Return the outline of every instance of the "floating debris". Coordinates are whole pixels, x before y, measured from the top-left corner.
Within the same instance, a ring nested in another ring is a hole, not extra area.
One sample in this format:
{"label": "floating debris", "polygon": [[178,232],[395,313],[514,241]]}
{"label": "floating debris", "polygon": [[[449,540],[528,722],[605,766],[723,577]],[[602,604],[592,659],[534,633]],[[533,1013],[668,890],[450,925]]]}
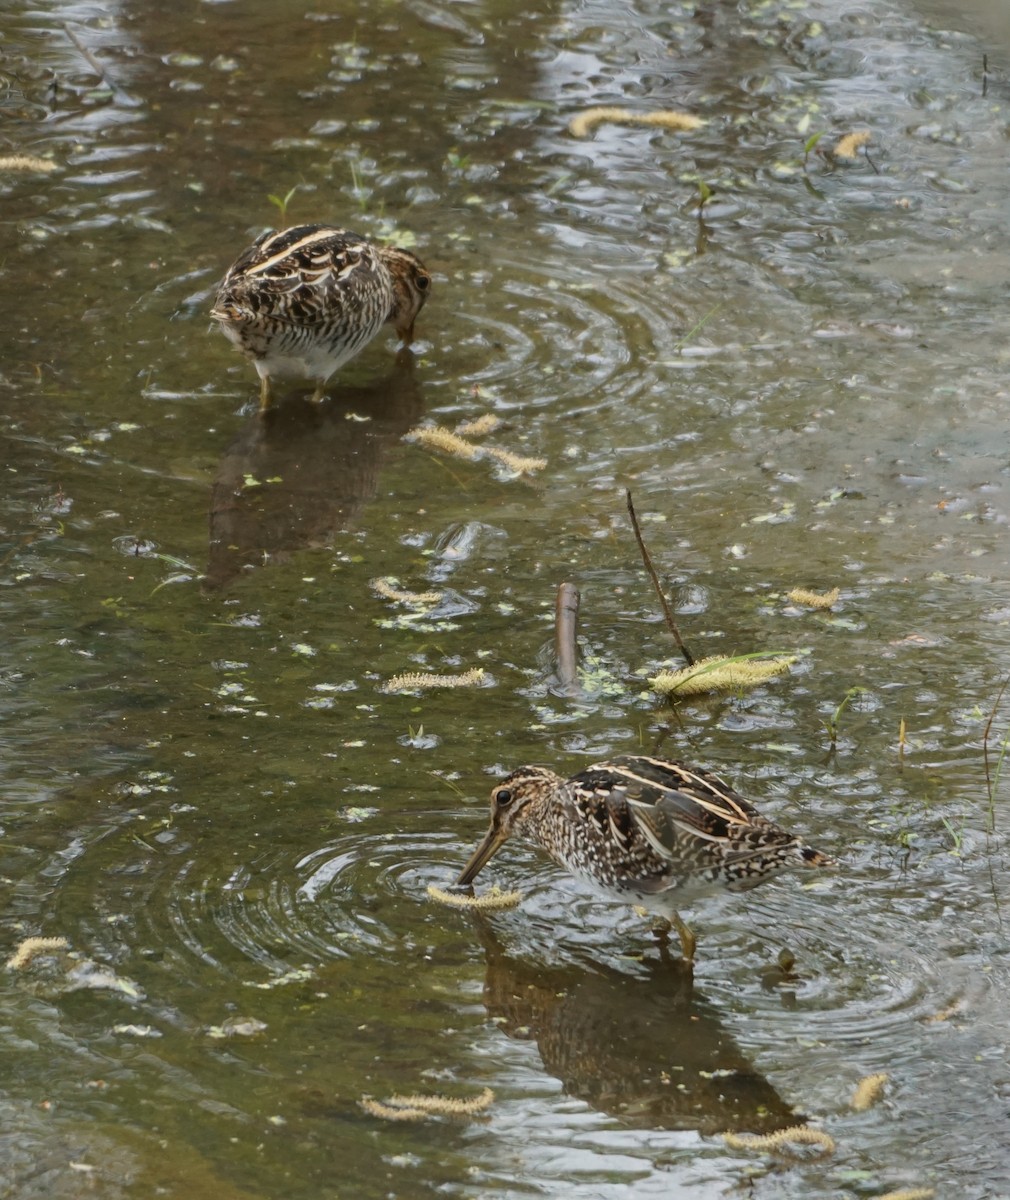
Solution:
{"label": "floating debris", "polygon": [[648,113],[638,113],[628,109],[612,107],[595,107],[587,110],[571,119],[568,128],[572,135],[579,138],[588,136],[597,125],[604,123],[632,124],[646,126],[655,126],[678,131],[690,131],[704,126],[706,122],[699,117],[675,110],[664,110]]}
{"label": "floating debris", "polygon": [[436,604],[442,599],[443,593],[439,591],[428,591],[419,593],[401,590],[394,586],[398,581],[389,577],[372,579],[369,584],[377,594],[387,599],[416,606],[423,606]]}
{"label": "floating debris", "polygon": [[838,601],[840,594],[840,588],[836,587],[825,593],[819,593],[801,588],[795,588],[788,592],[786,598],[791,602],[816,609],[829,609]]}
{"label": "floating debris", "polygon": [[963,1000],[958,999],[939,1011],[923,1018],[924,1023],[932,1023],[945,1022],[963,1010],[964,1006]]}
{"label": "floating debris", "polygon": [[913,1188],[911,1189],[901,1189],[884,1194],[877,1198],[877,1200],[933,1200],[936,1194],[935,1189],[931,1188]]}
{"label": "floating debris", "polygon": [[311,967],[293,968],[269,980],[257,982],[251,981],[243,981],[244,986],[256,988],[262,990],[270,990],[293,983],[302,983],[307,982],[315,978],[315,972]]}
{"label": "floating debris", "polygon": [[24,970],[36,956],[50,952],[69,949],[69,941],[64,937],[30,937],[21,942],[5,963],[8,970]]}
{"label": "floating debris", "polygon": [[857,1086],[850,1101],[851,1108],[856,1111],[864,1111],[870,1108],[883,1094],[885,1086],[889,1080],[889,1075],[885,1073],[876,1073],[864,1077]]}
{"label": "floating debris", "polygon": [[486,1087],[479,1095],[470,1099],[459,1099],[437,1095],[414,1094],[407,1096],[393,1095],[386,1104],[364,1095],[358,1103],[364,1110],[374,1116],[393,1121],[416,1121],[435,1116],[469,1117],[475,1116],[488,1108],[494,1100],[494,1091]]}
{"label": "floating debris", "polygon": [[0,156],[0,170],[19,172],[35,172],[48,173],[57,169],[58,164],[52,160],[29,155],[16,154],[12,155]]}
{"label": "floating debris", "polygon": [[798,654],[763,658],[759,656],[743,656],[736,658],[725,656],[712,656],[698,661],[692,666],[675,671],[662,671],[648,680],[652,688],[663,695],[693,695],[752,687],[785,672],[798,658]]}
{"label": "floating debris", "polygon": [[116,992],[133,1000],[142,1000],[146,997],[143,989],[134,981],[91,959],[85,959],[74,964],[66,974],[66,985],[69,991],[92,990],[108,990]]}
{"label": "floating debris", "polygon": [[458,424],[454,432],[457,436],[475,438],[484,436],[499,427],[503,423],[499,417],[491,413],[485,413],[479,417],[463,421]]}
{"label": "floating debris", "polygon": [[857,150],[872,140],[872,132],[864,130],[847,134],[838,141],[833,149],[834,157],[853,159],[858,157]]}
{"label": "floating debris", "polygon": [[480,911],[503,910],[517,907],[522,899],[522,893],[518,891],[503,891],[495,884],[483,895],[469,895],[447,891],[435,885],[427,885],[427,894],[433,899],[447,906]]}
{"label": "floating debris", "polygon": [[253,1017],[232,1017],[227,1019],[219,1025],[208,1026],[204,1031],[208,1037],[220,1040],[235,1037],[249,1037],[254,1036],[267,1028],[267,1024]]}
{"label": "floating debris", "polygon": [[836,1146],[834,1139],[824,1131],[806,1126],[794,1126],[765,1135],[738,1134],[731,1132],[724,1133],[722,1137],[726,1145],[734,1149],[746,1149],[788,1151],[791,1146],[798,1145],[820,1146],[824,1156],[834,1153]]}
{"label": "floating debris", "polygon": [[478,667],[455,675],[442,675],[431,673],[406,673],[395,676],[382,685],[382,691],[389,692],[410,691],[431,688],[448,688],[469,687],[478,685],[484,677],[484,668]]}

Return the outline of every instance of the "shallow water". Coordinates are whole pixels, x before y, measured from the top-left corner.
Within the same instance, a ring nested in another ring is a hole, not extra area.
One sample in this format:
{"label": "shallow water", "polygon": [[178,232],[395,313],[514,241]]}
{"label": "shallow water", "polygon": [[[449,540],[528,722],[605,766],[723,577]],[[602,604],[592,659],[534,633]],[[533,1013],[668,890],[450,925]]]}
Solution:
{"label": "shallow water", "polygon": [[[657,3],[205,3],[166,13],[147,5],[17,3],[0,25],[0,152],[52,157],[53,173],[1,171],[0,358],[6,486],[0,504],[2,876],[9,947],[32,935],[65,937],[70,946],[4,977],[0,1176],[6,1196],[344,1197],[721,1196],[742,1185],[759,1196],[864,1197],[912,1186],[966,1199],[1010,1195],[1006,1118],[1005,784],[988,785],[1010,717],[988,718],[1008,668],[1006,186],[1010,35],[998,3]],[[641,747],[707,764],[842,863],[835,875],[702,902],[690,914],[701,943],[693,987],[632,912],[601,904],[530,849],[508,847],[485,878],[525,892],[520,909],[481,921],[429,903],[426,886],[451,879],[482,832],[491,778],[527,760],[567,769]],[[295,187],[287,221],[335,220],[370,236],[410,240],[437,278],[412,357],[382,338],[342,372],[318,409],[296,388],[261,422],[254,373],[208,325],[209,298],[224,269]],[[751,692],[668,707],[648,695],[644,675],[676,658],[628,526],[623,489],[632,488],[651,549],[694,653],[808,650],[788,676]],[[421,419],[451,426],[490,411],[505,422],[487,441],[549,461],[532,477],[449,458],[403,438]],[[381,1121],[358,1101],[426,1091],[472,1097],[490,1085],[496,1098],[482,1120]],[[835,1154],[793,1161],[725,1147],[719,1132],[772,1130],[806,1117],[833,1134]],[[558,686],[551,644],[555,589],[566,578],[581,589],[582,696]],[[708,122],[689,135],[610,124],[575,139],[567,121],[588,105],[687,109]],[[456,672],[483,665],[480,688],[390,695],[381,686],[399,671]],[[868,157],[836,162],[820,152],[857,128],[873,131]],[[865,1113],[848,1105],[860,1077],[888,1072],[887,1095]],[[841,587],[830,615],[789,604],[788,589]],[[443,597],[425,612],[376,592],[381,578]],[[65,21],[107,73],[104,82],[63,29]]]}

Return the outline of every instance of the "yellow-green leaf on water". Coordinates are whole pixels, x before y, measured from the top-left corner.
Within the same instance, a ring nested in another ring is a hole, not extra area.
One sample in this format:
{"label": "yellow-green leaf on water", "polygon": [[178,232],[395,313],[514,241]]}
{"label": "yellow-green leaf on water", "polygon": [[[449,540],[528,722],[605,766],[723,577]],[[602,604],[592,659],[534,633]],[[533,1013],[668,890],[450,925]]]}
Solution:
{"label": "yellow-green leaf on water", "polygon": [[648,680],[654,690],[664,695],[693,695],[753,687],[786,671],[799,657],[795,654],[771,657],[758,656],[710,656],[678,671],[662,671]]}

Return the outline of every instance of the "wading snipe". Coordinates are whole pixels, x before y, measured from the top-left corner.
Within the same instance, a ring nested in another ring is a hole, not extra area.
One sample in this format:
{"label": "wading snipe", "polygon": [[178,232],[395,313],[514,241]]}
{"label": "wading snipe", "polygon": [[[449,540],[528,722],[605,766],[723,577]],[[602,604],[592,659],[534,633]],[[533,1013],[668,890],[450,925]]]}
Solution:
{"label": "wading snipe", "polygon": [[491,790],[491,826],[456,882],[468,886],[513,832],[541,846],[561,865],[612,897],[637,904],[665,918],[678,930],[686,959],[694,959],[695,938],[676,912],[679,905],[709,891],[740,891],[756,886],[784,869],[830,867],[833,860],[760,815],[751,804],[713,774],[675,762],[647,756],[624,755],[591,766],[566,780],[547,768],[526,765],[511,773]]}
{"label": "wading snipe", "polygon": [[391,322],[401,339],[410,345],[415,321],[431,290],[431,276],[417,257],[404,249],[375,245],[356,233],[316,223],[266,233],[238,257],[220,285],[211,314],[225,334],[244,355],[252,360],[261,380],[260,409],[270,406],[272,378],[291,377],[309,379],[316,384],[314,399],[320,400],[329,377],[376,336],[384,323]]}

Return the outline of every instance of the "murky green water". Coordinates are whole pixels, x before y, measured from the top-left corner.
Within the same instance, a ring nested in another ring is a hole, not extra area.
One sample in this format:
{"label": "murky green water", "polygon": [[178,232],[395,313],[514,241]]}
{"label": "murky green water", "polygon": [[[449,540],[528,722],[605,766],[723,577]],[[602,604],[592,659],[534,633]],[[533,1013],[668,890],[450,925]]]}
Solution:
{"label": "murky green water", "polygon": [[[1004,784],[990,803],[983,754],[987,718],[1009,664],[1006,191],[1010,34],[1000,5],[879,0],[856,3],[378,3],[28,4],[15,0],[0,23],[0,152],[51,156],[52,174],[0,171],[3,490],[0,512],[2,875],[7,946],[33,935],[66,937],[70,947],[3,978],[0,1171],[4,1196],[257,1198],[723,1196],[752,1178],[756,1196],[867,1197],[914,1185],[948,1198],[1008,1196]],[[568,769],[641,746],[708,764],[843,863],[837,875],[806,891],[792,880],[694,909],[701,951],[694,986],[659,956],[635,914],[598,903],[530,850],[508,849],[487,876],[527,893],[521,909],[482,923],[427,902],[426,885],[450,879],[483,829],[490,778],[529,759]],[[408,233],[437,278],[413,361],[382,339],[341,373],[321,410],[296,395],[261,423],[254,372],[208,326],[209,297],[223,270],[294,186],[288,221],[334,220],[376,237]],[[641,673],[673,658],[623,510],[628,486],[694,651],[810,650],[788,678],[744,695],[666,708],[645,696]],[[402,438],[422,418],[449,425],[491,411],[506,422],[489,440],[550,463],[532,480],[434,454]],[[390,1124],[362,1110],[359,1099],[422,1091],[472,1097],[489,1085],[496,1097],[484,1120]],[[555,685],[551,647],[554,592],[566,577],[581,587],[586,694],[572,701]],[[837,1139],[834,1156],[794,1163],[725,1148],[720,1131],[775,1129],[808,1116]],[[577,140],[566,123],[587,105],[688,109],[708,122],[690,136],[608,124]],[[380,686],[398,671],[458,671],[484,666],[483,688],[392,696]],[[835,164],[803,145],[822,130],[821,150],[852,129],[873,130],[870,158]],[[793,586],[843,589],[832,615],[801,611],[783,598]],[[444,594],[424,615],[376,593],[373,579]],[[863,1114],[848,1105],[860,1077],[889,1073],[887,1098]],[[112,93],[63,31],[64,21],[106,69]],[[1001,710],[988,734],[993,767],[1009,720]],[[852,688],[833,752],[824,726]],[[795,980],[774,970],[781,947],[797,955]]]}

